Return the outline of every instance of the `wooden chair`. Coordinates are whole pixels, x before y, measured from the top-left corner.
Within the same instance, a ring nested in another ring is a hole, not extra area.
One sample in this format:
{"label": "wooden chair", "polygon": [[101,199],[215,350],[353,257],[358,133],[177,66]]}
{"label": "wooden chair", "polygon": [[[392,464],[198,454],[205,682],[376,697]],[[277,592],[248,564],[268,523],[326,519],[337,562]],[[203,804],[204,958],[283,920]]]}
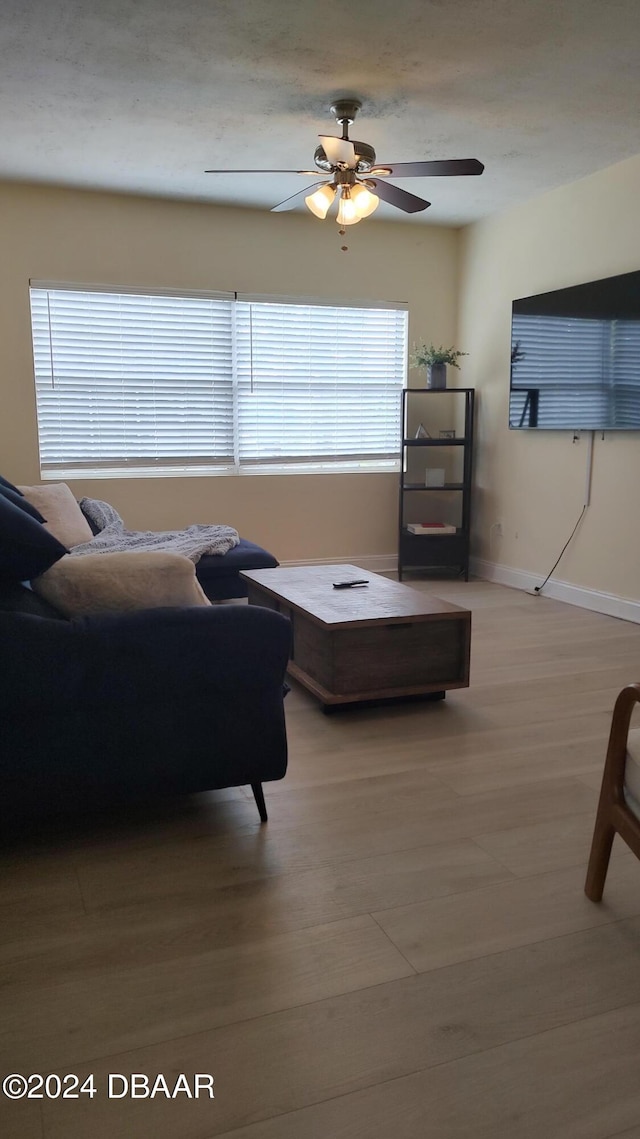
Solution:
{"label": "wooden chair", "polygon": [[599,902],[602,897],[613,840],[616,833],[620,835],[638,858],[640,858],[640,729],[630,729],[631,716],[636,703],[640,701],[640,684],[630,684],[619,693],[614,709],[585,886],[585,892],[590,901]]}

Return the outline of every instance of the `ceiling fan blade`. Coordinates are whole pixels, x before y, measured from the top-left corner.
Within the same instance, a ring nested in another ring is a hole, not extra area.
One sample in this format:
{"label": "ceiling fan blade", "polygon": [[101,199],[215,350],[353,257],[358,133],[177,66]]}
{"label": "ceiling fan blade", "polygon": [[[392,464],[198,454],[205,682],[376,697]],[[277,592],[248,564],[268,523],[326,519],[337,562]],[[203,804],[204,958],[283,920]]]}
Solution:
{"label": "ceiling fan blade", "polygon": [[282,212],[290,210],[303,203],[305,197],[309,195],[318,187],[327,184],[327,180],[322,180],[308,186],[302,190],[284,200],[272,208],[270,212]]}
{"label": "ceiling fan blade", "polygon": [[431,203],[387,182],[366,178],[366,186],[373,186],[373,192],[383,200],[407,213],[416,213],[424,210],[429,207]]}
{"label": "ceiling fan blade", "polygon": [[333,165],[344,164],[351,168],[355,168],[356,158],[354,144],[348,140],[333,136],[319,135],[323,148],[328,159]]}
{"label": "ceiling fan blade", "polygon": [[243,169],[239,170],[227,169],[219,170],[205,170],[204,173],[223,174],[251,174],[256,173],[260,174],[267,173],[276,173],[283,174],[285,173],[311,175],[315,176],[319,172],[316,170],[312,171],[304,170],[262,169]]}
{"label": "ceiling fan blade", "polygon": [[460,159],[458,160],[439,160],[403,163],[382,163],[376,162],[375,169],[387,169],[392,176],[401,177],[465,176],[482,174],[485,166],[476,159]]}

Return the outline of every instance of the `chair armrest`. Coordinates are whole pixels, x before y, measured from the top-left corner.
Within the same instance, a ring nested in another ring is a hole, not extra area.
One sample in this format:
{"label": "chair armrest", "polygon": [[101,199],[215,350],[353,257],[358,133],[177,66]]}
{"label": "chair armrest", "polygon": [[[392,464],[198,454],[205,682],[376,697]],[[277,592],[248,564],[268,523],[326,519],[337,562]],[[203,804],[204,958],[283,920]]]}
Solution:
{"label": "chair armrest", "polygon": [[631,719],[636,703],[640,702],[640,684],[636,683],[625,686],[617,696],[612,718],[606,759],[603,777],[603,787],[614,801],[620,803],[624,801],[624,783],[626,760],[627,741]]}

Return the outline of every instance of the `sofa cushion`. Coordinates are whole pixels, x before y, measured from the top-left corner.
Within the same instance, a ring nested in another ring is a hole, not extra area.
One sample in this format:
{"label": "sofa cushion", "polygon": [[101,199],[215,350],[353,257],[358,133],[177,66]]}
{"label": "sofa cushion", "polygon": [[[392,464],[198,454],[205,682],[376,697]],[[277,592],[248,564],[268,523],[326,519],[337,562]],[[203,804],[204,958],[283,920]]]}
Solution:
{"label": "sofa cushion", "polygon": [[239,544],[222,556],[214,555],[203,555],[196,564],[196,574],[210,600],[217,600],[247,596],[247,586],[239,574],[241,570],[276,568],[279,564],[276,558],[262,547],[241,537]]}
{"label": "sofa cushion", "polygon": [[194,563],[182,555],[160,551],[126,551],[128,552],[68,555],[32,582],[34,591],[62,613],[69,617],[108,612],[123,612],[161,607],[184,606],[206,606],[210,604],[196,578]]}
{"label": "sofa cushion", "polygon": [[9,486],[2,482],[0,485],[0,495],[1,495],[16,506],[24,511],[39,522],[43,524],[46,520],[39,511],[20,491]]}
{"label": "sofa cushion", "polygon": [[269,568],[277,568],[279,563],[273,555],[258,545],[245,539],[241,538],[239,544],[222,556],[216,555],[202,555],[197,564],[198,575],[201,579],[212,576],[220,576],[231,573],[236,573],[242,570]]}
{"label": "sofa cushion", "polygon": [[90,541],[93,536],[91,529],[68,485],[63,483],[52,483],[43,485],[29,486],[22,486],[18,488],[33,506],[42,512],[46,519],[45,525],[49,531],[69,548]]}
{"label": "sofa cushion", "polygon": [[38,576],[47,570],[68,552],[67,548],[60,542],[39,522],[4,496],[0,494],[0,579],[11,582],[22,582]]}

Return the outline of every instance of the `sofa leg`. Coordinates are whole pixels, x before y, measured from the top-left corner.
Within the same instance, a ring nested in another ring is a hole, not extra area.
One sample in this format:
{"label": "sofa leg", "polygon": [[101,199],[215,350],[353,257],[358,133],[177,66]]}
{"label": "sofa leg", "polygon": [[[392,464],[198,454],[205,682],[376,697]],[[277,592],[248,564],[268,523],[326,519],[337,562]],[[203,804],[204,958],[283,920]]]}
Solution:
{"label": "sofa leg", "polygon": [[262,785],[261,783],[252,783],[251,787],[259,813],[262,822],[266,822],[268,818]]}

